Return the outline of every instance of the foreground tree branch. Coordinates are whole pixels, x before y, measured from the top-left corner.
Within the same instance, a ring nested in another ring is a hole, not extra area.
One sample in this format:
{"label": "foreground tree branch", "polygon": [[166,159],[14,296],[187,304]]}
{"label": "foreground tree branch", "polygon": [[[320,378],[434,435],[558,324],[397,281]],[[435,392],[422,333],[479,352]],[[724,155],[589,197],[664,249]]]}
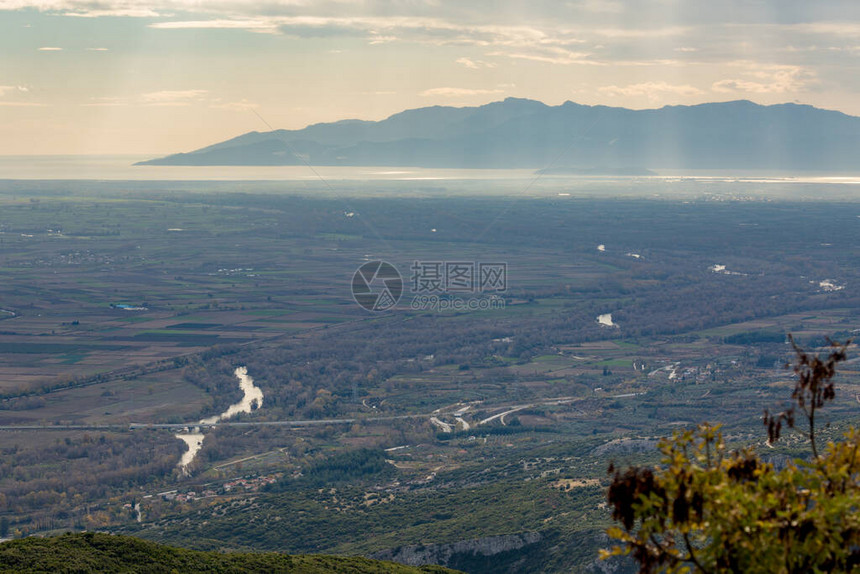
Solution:
{"label": "foreground tree branch", "polygon": [[621,524],[607,532],[620,543],[601,555],[630,555],[638,564],[641,572],[745,572],[749,573],[852,572],[860,567],[860,431],[851,427],[840,442],[830,442],[821,452],[816,443],[816,413],[835,397],[834,377],[838,363],[845,361],[848,343],[830,343],[830,351],[824,358],[804,352],[791,339],[796,355],[794,371],[798,378],[791,397],[794,404],[788,411],[764,417],[770,444],[779,440],[783,422],[793,429],[796,411],[807,419],[812,463],[796,460],[777,470],[772,464],[762,461],[751,448],[728,452],[718,426],[700,425],[697,429],[679,432],[660,442],[661,464],[654,468],[632,467],[622,472],[610,465],[611,482],[607,495],[615,520]]}

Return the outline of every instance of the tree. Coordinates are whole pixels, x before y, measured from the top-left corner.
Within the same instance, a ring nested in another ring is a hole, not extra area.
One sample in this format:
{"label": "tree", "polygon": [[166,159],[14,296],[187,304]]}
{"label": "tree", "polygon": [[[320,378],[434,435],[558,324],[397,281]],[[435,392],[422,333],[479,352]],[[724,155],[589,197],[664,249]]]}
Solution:
{"label": "tree", "polygon": [[764,412],[769,444],[778,441],[784,424],[794,429],[797,412],[806,419],[811,453],[809,460],[793,460],[780,469],[765,461],[751,448],[729,452],[718,427],[705,424],[661,441],[662,464],[654,468],[632,467],[623,472],[610,467],[613,478],[607,497],[613,509],[613,518],[622,524],[607,533],[621,543],[601,555],[630,555],[638,564],[641,572],[734,572],[757,573],[844,572],[860,571],[860,433],[852,426],[840,442],[831,442],[820,452],[816,442],[815,413],[835,396],[833,380],[838,362],[845,361],[848,343],[833,344],[826,358],[808,354],[795,345],[797,382],[792,397],[794,405],[787,411],[774,415]]}

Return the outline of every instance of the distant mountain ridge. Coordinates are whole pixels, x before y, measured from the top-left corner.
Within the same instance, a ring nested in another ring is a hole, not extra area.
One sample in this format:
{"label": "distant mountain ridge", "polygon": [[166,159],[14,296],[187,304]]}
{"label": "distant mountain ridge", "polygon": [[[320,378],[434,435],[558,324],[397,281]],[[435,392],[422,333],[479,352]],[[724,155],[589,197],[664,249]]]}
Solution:
{"label": "distant mountain ridge", "polygon": [[476,107],[427,107],[403,111],[380,121],[347,120],[312,125],[303,129],[253,132],[191,152],[177,154],[138,163],[142,165],[224,166],[229,165],[260,166],[311,164],[333,166],[407,166],[433,168],[554,168],[595,171],[597,165],[608,171],[654,169],[751,169],[856,171],[860,166],[860,117],[793,103],[764,106],[746,100],[642,110],[582,105],[568,101],[556,107],[525,99],[511,98]]}

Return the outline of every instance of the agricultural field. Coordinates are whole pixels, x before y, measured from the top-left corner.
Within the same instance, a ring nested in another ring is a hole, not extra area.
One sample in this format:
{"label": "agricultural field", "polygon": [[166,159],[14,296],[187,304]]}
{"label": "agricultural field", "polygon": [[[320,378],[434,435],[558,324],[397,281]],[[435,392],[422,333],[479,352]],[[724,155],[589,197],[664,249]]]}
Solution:
{"label": "agricultural field", "polygon": [[[0,528],[2,537],[82,528],[121,532],[195,548],[362,554],[395,560],[405,552],[448,557],[446,566],[484,572],[494,564],[517,570],[527,555],[534,571],[593,565],[610,517],[603,500],[608,463],[655,461],[657,439],[705,421],[721,422],[733,445],[765,445],[760,413],[784,405],[792,389],[790,332],[803,348],[821,348],[827,337],[842,341],[860,334],[860,206],[846,201],[805,202],[806,188],[781,190],[681,188],[654,198],[651,182],[638,188],[568,187],[546,180],[522,198],[512,189],[476,183],[340,184],[336,193],[297,183],[221,183],[0,182]],[[505,288],[441,293],[447,311],[416,304],[416,263],[505,263]],[[387,311],[365,311],[350,294],[357,268],[375,259],[391,263],[403,277],[403,297]],[[826,414],[831,434],[860,418],[860,359],[853,345],[838,381],[837,398]],[[202,426],[244,397],[234,372],[244,366],[263,399],[254,409]],[[197,428],[204,438],[191,463],[178,467],[187,444],[175,436]],[[799,439],[770,453],[780,457],[800,446]],[[453,301],[487,303],[485,308],[452,308]]]}

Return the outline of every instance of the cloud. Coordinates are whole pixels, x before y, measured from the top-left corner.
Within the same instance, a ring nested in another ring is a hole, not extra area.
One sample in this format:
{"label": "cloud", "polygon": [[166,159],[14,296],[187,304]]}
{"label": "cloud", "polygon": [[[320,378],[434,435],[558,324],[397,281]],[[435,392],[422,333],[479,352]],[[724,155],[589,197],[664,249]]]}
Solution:
{"label": "cloud", "polygon": [[258,31],[273,33],[278,32],[280,26],[277,20],[269,19],[210,19],[208,20],[170,21],[152,23],[149,27],[157,29],[236,29],[250,31]]}
{"label": "cloud", "polygon": [[43,47],[38,48],[38,51],[61,51],[64,49],[60,47],[45,46]]}
{"label": "cloud", "polygon": [[260,106],[243,98],[242,100],[235,102],[220,102],[220,100],[216,100],[211,103],[210,107],[218,109],[224,109],[234,111],[252,111]]}
{"label": "cloud", "polygon": [[86,49],[88,51],[98,51],[100,52],[105,51],[109,51],[109,49],[108,48],[100,47],[91,47]]}
{"label": "cloud", "polygon": [[473,60],[466,57],[462,57],[454,61],[457,63],[465,67],[470,69],[491,68],[495,68],[496,64],[488,62],[481,60]]}
{"label": "cloud", "polygon": [[837,36],[842,36],[854,38],[860,36],[860,23],[848,21],[843,22],[823,21],[821,22],[811,22],[785,26],[787,30],[804,34],[817,35],[823,35],[828,37]]}
{"label": "cloud", "polygon": [[684,97],[689,97],[703,94],[703,91],[691,85],[677,85],[664,82],[644,82],[621,87],[613,85],[602,87],[598,89],[600,93],[610,97],[639,97],[644,96],[651,100],[663,99],[666,95],[672,95]]}
{"label": "cloud", "polygon": [[18,85],[14,86],[10,85],[0,85],[0,97],[4,96],[9,93],[25,93],[30,91],[27,87]]}
{"label": "cloud", "polygon": [[424,97],[446,97],[457,98],[483,95],[498,94],[503,93],[503,89],[474,89],[450,87],[440,87],[422,91],[420,95]]}
{"label": "cloud", "polygon": [[102,10],[85,9],[78,11],[71,11],[65,12],[65,15],[86,18],[113,17],[148,18],[158,17],[160,14],[148,8],[141,7],[139,8],[117,9],[117,8]]}
{"label": "cloud", "polygon": [[712,88],[715,92],[724,93],[774,94],[792,93],[803,91],[818,82],[816,74],[812,71],[800,66],[785,65],[762,64],[746,61],[732,62],[731,67],[740,68],[741,77],[723,79],[713,83]]}
{"label": "cloud", "polygon": [[396,41],[398,39],[397,36],[390,35],[384,36],[386,35],[372,35],[369,40],[369,43],[372,45],[384,44]]}
{"label": "cloud", "polygon": [[660,40],[675,36],[679,36],[689,34],[693,28],[686,26],[672,26],[670,27],[635,27],[621,28],[617,27],[609,28],[595,29],[591,32],[598,36],[609,39],[643,39]]}
{"label": "cloud", "polygon": [[473,69],[478,69],[480,66],[468,58],[463,57],[456,60],[456,63],[460,64],[468,68]]}
{"label": "cloud", "polygon": [[130,104],[130,100],[126,98],[116,97],[95,97],[89,99],[92,101],[80,105],[91,107],[90,106],[96,107],[123,106]]}
{"label": "cloud", "polygon": [[214,109],[245,112],[259,108],[259,104],[246,99],[242,99],[238,101],[225,101],[221,98],[211,97],[209,90],[199,89],[189,89],[187,90],[165,90],[145,93],[137,96],[125,97],[112,96],[91,98],[89,102],[81,105],[92,107],[141,106],[152,107],[174,107],[196,105],[202,105]]}
{"label": "cloud", "polygon": [[725,79],[713,83],[712,88],[714,91],[722,93],[753,93],[757,94],[772,93],[782,93],[796,90],[789,89],[786,85],[777,83],[771,84],[749,81],[741,79]]}
{"label": "cloud", "polygon": [[140,101],[145,105],[160,106],[184,106],[203,99],[208,94],[208,90],[192,89],[190,90],[169,90],[146,93],[140,97]]}
{"label": "cloud", "polygon": [[[742,0],[702,4],[671,0],[651,3],[640,0],[571,0],[533,0],[527,4],[513,0],[409,0],[394,2],[383,0],[127,0],[0,0],[0,11],[25,9],[76,17],[138,17],[145,26],[160,30],[222,30],[279,35],[297,38],[358,39],[366,44],[361,49],[350,43],[349,51],[360,56],[369,44],[382,52],[386,45],[432,49],[448,46],[457,65],[469,70],[510,67],[515,69],[587,66],[603,68],[582,70],[583,79],[592,95],[602,84],[604,96],[622,97],[628,92],[638,97],[687,97],[709,91],[716,93],[785,93],[802,90],[815,82],[815,69],[828,81],[833,57],[855,58],[860,29],[860,10],[845,2],[823,5],[793,0],[791,10],[779,10],[785,0],[762,0],[741,13]],[[671,79],[684,76],[692,66],[702,66],[689,83],[673,86],[644,75],[623,77],[625,67],[673,68],[676,74],[655,76]],[[765,76],[756,76],[753,70],[730,64],[741,57],[781,63],[814,71],[764,70]],[[347,49],[333,41],[320,50]],[[851,78],[841,77],[834,82],[850,88]]]}
{"label": "cloud", "polygon": [[[13,98],[17,97],[20,98],[24,98],[28,97],[30,91],[28,87],[20,85],[0,85],[0,106],[5,107],[23,107],[42,106],[43,104]],[[10,95],[13,99],[4,99]]]}
{"label": "cloud", "polygon": [[[268,0],[264,2],[249,0],[155,0],[145,3],[133,0],[0,0],[0,10],[32,8],[48,13],[82,17],[133,16],[151,20],[148,27],[164,30],[200,29],[232,29],[256,33],[279,34],[301,38],[361,38],[371,45],[409,43],[430,46],[467,46],[492,51],[494,56],[553,65],[612,64],[612,58],[597,61],[592,48],[598,45],[652,42],[690,34],[691,27],[681,23],[670,26],[654,25],[652,19],[641,22],[632,15],[642,7],[600,0],[581,0],[565,5],[547,0],[538,0],[526,9],[521,3],[510,0],[476,0],[465,3],[448,0],[389,2],[381,0]],[[470,69],[497,65],[479,58],[459,58],[458,63]]]}
{"label": "cloud", "polygon": [[[145,93],[137,96],[125,96],[93,97],[83,106],[130,106],[134,105],[151,106],[186,106],[196,103],[208,103],[208,91],[200,89],[191,89],[189,90],[165,90]],[[216,104],[219,100],[211,100]]]}
{"label": "cloud", "polygon": [[[582,37],[583,32],[572,30],[562,30],[522,24],[470,23],[457,20],[440,10],[441,16],[398,16],[348,15],[328,16],[305,14],[299,15],[264,15],[205,19],[173,20],[149,23],[149,27],[157,29],[237,29],[261,33],[276,33],[302,38],[319,38],[342,37],[364,38],[373,45],[398,41],[434,46],[468,46],[496,50],[492,55],[508,56],[513,58],[565,64],[575,63],[588,57],[581,47],[588,42]],[[469,62],[477,66],[494,67],[493,63],[467,58],[457,62],[470,68]],[[621,32],[604,31],[620,37]]]}
{"label": "cloud", "polygon": [[537,52],[521,52],[503,53],[499,52],[493,53],[490,55],[504,56],[513,59],[533,61],[537,62],[561,65],[570,65],[574,64],[589,65],[604,65],[603,63],[589,59],[590,54],[574,52],[558,51],[554,54],[545,52],[535,51]]}
{"label": "cloud", "polygon": [[[139,1],[131,0],[0,0],[0,11],[4,11],[28,9],[35,9],[42,12],[81,17],[120,16],[133,17],[155,17],[159,13]],[[175,6],[184,4],[186,8],[192,7],[190,2],[160,2],[165,6],[171,4]]]}

